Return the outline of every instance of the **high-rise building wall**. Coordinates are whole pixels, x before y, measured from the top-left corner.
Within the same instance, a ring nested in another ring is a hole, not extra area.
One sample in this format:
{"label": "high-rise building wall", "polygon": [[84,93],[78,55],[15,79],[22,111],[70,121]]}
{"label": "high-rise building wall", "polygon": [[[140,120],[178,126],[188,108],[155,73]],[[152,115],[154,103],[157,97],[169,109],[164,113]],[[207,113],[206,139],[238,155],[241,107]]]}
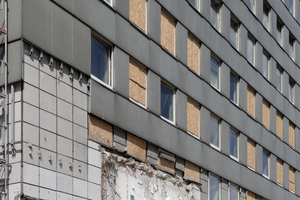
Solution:
{"label": "high-rise building wall", "polygon": [[[296,0],[87,0],[17,0],[8,2],[8,56],[9,106],[9,134],[10,147],[9,199],[145,199],[198,199],[205,200],[268,199],[273,200],[300,199],[300,142],[300,89],[299,85],[300,45],[300,2]],[[4,12],[0,11],[0,22],[4,20]],[[0,85],[4,83],[4,76],[0,74]]]}

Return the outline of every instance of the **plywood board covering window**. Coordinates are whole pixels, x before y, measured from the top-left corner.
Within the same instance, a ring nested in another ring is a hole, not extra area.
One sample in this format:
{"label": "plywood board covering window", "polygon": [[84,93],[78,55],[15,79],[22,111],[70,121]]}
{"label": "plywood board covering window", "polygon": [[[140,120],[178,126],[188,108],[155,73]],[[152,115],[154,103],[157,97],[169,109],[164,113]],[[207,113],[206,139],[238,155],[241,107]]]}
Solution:
{"label": "plywood board covering window", "polygon": [[146,69],[145,69],[132,60],[130,60],[129,65],[129,94],[130,98],[131,98],[145,106],[146,104]]}
{"label": "plywood board covering window", "polygon": [[263,100],[263,124],[268,130],[269,128],[269,120],[270,116],[269,111],[270,107],[268,102],[265,100]]}
{"label": "plywood board covering window", "polygon": [[289,167],[289,189],[294,192],[295,192],[295,170],[291,167]]}
{"label": "plywood board covering window", "polygon": [[277,183],[281,184],[282,186],[283,184],[283,161],[282,161],[278,159],[277,160]]}
{"label": "plywood board covering window", "polygon": [[247,89],[247,110],[248,114],[249,114],[253,117],[255,117],[255,91],[249,87]]}
{"label": "plywood board covering window", "polygon": [[145,32],[146,32],[146,0],[130,0],[130,20],[135,24],[141,29]]}
{"label": "plywood board covering window", "polygon": [[94,117],[90,116],[89,119],[89,138],[92,140],[102,144],[108,147],[113,147],[112,142],[112,136],[113,138],[112,130],[112,126],[109,124],[105,122]]}
{"label": "plywood board covering window", "polygon": [[144,162],[146,161],[146,141],[144,141],[130,134],[127,134],[127,154],[132,156]]}
{"label": "plywood board covering window", "polygon": [[163,158],[159,157],[158,158],[158,165],[159,169],[160,169],[167,172],[171,174],[174,174],[175,172],[175,168],[174,170],[175,163],[172,162]]}
{"label": "plywood board covering window", "polygon": [[289,145],[294,148],[295,148],[295,130],[294,126],[290,121],[289,126]]}
{"label": "plywood board covering window", "polygon": [[199,74],[199,66],[200,58],[199,54],[200,50],[200,45],[198,41],[193,37],[189,34],[188,35],[188,67],[198,74]]}
{"label": "plywood board covering window", "polygon": [[255,142],[251,140],[248,139],[247,144],[247,162],[248,166],[254,169],[255,169]]}
{"label": "plywood board covering window", "polygon": [[187,161],[185,162],[185,166],[184,179],[191,180],[197,182],[201,181],[200,180],[200,168],[197,166]]}
{"label": "plywood board covering window", "polygon": [[188,98],[187,103],[187,130],[191,133],[197,136],[199,136],[199,127],[200,117],[199,104],[195,103],[195,102]]}
{"label": "plywood board covering window", "polygon": [[282,124],[282,120],[283,122],[282,117],[282,115],[281,114],[277,112],[276,117],[276,135],[280,138],[282,139],[282,129],[283,131]]}
{"label": "plywood board covering window", "polygon": [[174,55],[175,53],[175,21],[169,16],[164,12],[162,10],[161,15],[161,45],[165,48],[172,54]]}
{"label": "plywood board covering window", "polygon": [[247,191],[247,200],[256,200],[256,195],[253,193],[249,191]]}

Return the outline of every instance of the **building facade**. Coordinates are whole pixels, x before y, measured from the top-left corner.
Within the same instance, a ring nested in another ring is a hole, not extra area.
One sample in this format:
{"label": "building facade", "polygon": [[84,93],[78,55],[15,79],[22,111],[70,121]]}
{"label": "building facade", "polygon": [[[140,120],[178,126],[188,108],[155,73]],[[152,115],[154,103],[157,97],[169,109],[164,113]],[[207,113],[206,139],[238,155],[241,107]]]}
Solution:
{"label": "building facade", "polygon": [[[300,131],[300,83],[300,2],[296,0],[79,0],[8,0],[8,51],[4,53],[2,44],[1,55],[8,54],[8,63],[9,151],[8,199],[164,199],[243,200],[265,199],[274,200],[300,200]],[[4,22],[4,11],[0,10],[0,21]],[[4,117],[4,109],[0,99],[2,122]],[[0,85],[4,84],[4,75],[0,75]],[[3,34],[0,39],[3,44]],[[1,139],[4,145],[2,132]]]}

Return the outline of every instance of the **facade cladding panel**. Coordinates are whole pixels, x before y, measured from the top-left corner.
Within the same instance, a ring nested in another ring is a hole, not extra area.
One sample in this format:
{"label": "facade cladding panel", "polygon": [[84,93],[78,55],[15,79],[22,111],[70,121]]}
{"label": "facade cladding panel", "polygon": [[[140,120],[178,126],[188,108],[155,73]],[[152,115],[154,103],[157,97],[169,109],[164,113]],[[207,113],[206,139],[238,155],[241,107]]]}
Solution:
{"label": "facade cladding panel", "polygon": [[[273,1],[269,0],[107,0],[13,0],[8,2],[8,90],[9,158],[9,170],[7,199],[138,199],[253,200],[257,199],[278,200],[286,199],[295,200],[300,199],[299,135],[300,97],[299,89],[300,59],[300,2],[296,0]],[[0,61],[5,54],[3,33],[0,37]],[[0,123],[4,118],[4,100],[0,97]],[[0,187],[4,193],[5,177],[1,176]],[[4,24],[4,9],[0,13],[0,23]],[[4,84],[5,76],[0,73],[0,86]],[[2,127],[0,142],[4,144]],[[0,65],[1,73],[5,64]]]}

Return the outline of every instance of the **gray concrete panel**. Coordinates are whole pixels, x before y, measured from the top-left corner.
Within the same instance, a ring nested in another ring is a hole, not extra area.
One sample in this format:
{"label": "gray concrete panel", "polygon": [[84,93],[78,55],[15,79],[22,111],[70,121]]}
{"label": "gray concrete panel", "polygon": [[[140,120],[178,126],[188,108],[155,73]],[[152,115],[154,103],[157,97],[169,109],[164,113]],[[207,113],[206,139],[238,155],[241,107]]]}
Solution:
{"label": "gray concrete panel", "polygon": [[116,142],[125,146],[126,146],[126,131],[116,126],[114,126],[114,142]]}
{"label": "gray concrete panel", "polygon": [[276,88],[276,81],[277,83],[276,78],[276,74],[277,64],[273,57],[271,57],[269,61],[269,80]]}
{"label": "gray concrete panel", "polygon": [[256,16],[261,23],[263,23],[263,1],[256,1]]}
{"label": "gray concrete panel", "polygon": [[147,101],[148,109],[155,114],[159,116],[160,116],[160,94],[161,82],[161,78],[151,71],[149,69],[147,76]]}
{"label": "gray concrete panel", "polygon": [[189,85],[190,78],[189,77],[193,76],[191,72],[190,74],[188,68],[179,62],[177,62],[178,76],[178,83],[179,83],[177,87],[179,87],[177,88],[183,91],[186,91],[188,93],[191,91],[189,90],[191,86],[192,85]]}
{"label": "gray concrete panel", "polygon": [[151,62],[149,64],[149,68],[155,72],[159,74],[160,74],[161,68],[160,62],[161,52],[162,51],[161,47],[157,45],[157,44],[152,41],[150,41],[149,48],[149,60],[151,60]]}
{"label": "gray concrete panel", "polygon": [[270,19],[270,28],[271,26],[270,30],[272,31],[270,31],[273,37],[276,38],[277,36],[277,15],[274,10],[275,9],[271,9],[269,13]]}
{"label": "gray concrete panel", "polygon": [[160,24],[161,18],[161,6],[154,0],[148,0],[147,5],[147,18],[148,16],[147,23],[147,30],[148,34],[156,43],[160,44],[161,36],[161,28]]}
{"label": "gray concrete panel", "polygon": [[[117,43],[119,47],[128,52],[129,52],[129,48],[130,42],[129,38],[130,36],[130,23],[127,21],[121,16],[117,13],[116,16],[116,28],[115,26],[116,34],[116,45]],[[122,1],[117,1],[120,2],[124,2]]]}
{"label": "gray concrete panel", "polygon": [[239,105],[243,110],[243,111],[247,112],[247,84],[244,80],[240,78],[239,83]]}
{"label": "gray concrete panel", "polygon": [[[198,25],[197,20],[199,20],[200,22],[199,14],[198,10],[197,12],[193,11],[195,10],[195,7],[189,4],[188,3],[187,10],[187,23],[184,23],[188,30],[193,33],[195,34],[196,30],[197,28],[198,30],[197,23]],[[178,1],[180,2],[187,3],[184,1]],[[183,9],[179,9],[179,12],[183,11],[181,10]]]}
{"label": "gray concrete panel", "polygon": [[176,109],[175,107],[176,113],[176,118],[175,116],[176,121],[176,125],[181,129],[185,131],[187,130],[187,96],[179,90],[176,90],[176,101],[175,99],[176,105]]}
{"label": "gray concrete panel", "polygon": [[260,174],[264,173],[263,172],[263,150],[262,146],[261,146],[257,144],[256,143],[255,152],[255,166],[256,164],[255,168],[256,172],[258,172]]}
{"label": "gray concrete panel", "polygon": [[[23,10],[22,15],[23,13],[22,29],[23,37],[27,40],[37,45],[41,48],[49,52],[52,52],[53,46],[53,36],[55,29],[58,30],[60,29],[57,26],[54,30],[53,25],[53,8],[58,6],[54,6],[52,2],[47,0],[24,0],[22,6],[23,4]],[[32,26],[33,23],[36,26]]]}
{"label": "gray concrete panel", "polygon": [[94,0],[89,0],[84,1],[78,0],[73,0],[72,7],[72,14],[74,15],[83,21],[87,24],[90,25],[91,18],[90,14],[90,10],[91,2],[92,1]]}
{"label": "gray concrete panel", "polygon": [[255,98],[255,118],[258,122],[262,123],[262,108],[263,98],[260,94],[256,93]]}
{"label": "gray concrete panel", "polygon": [[230,23],[231,15],[230,10],[225,6],[227,5],[223,4],[222,5],[220,16],[221,32],[225,38],[229,41],[230,41]]}
{"label": "gray concrete panel", "polygon": [[175,42],[176,54],[177,59],[181,61],[183,64],[187,65],[187,42],[188,32],[187,30],[181,23],[177,22],[176,25],[176,32],[175,36],[176,40]]}
{"label": "gray concrete panel", "polygon": [[129,0],[123,0],[121,1],[114,1],[115,5],[115,8],[118,13],[119,13],[125,18],[129,20]]}
{"label": "gray concrete panel", "polygon": [[[141,127],[146,128],[146,127],[141,124],[143,120],[140,114],[143,110],[140,109],[136,104],[130,103],[128,105],[128,111],[127,116],[124,112],[125,115],[123,116],[128,118],[128,122],[127,131],[133,134],[135,134],[140,133],[141,129]],[[148,138],[145,138],[144,136],[140,138],[147,140],[148,142]],[[147,132],[149,131],[144,131]]]}
{"label": "gray concrete panel", "polygon": [[210,19],[211,3],[210,1],[200,1],[200,12],[206,19]]}
{"label": "gray concrete panel", "polygon": [[[115,42],[115,13],[111,8],[111,7],[104,3],[102,3],[106,5],[104,6],[103,7],[101,19],[103,20],[103,27],[99,27],[103,32],[103,36],[104,36],[108,39],[113,42]],[[101,0],[100,2],[97,3],[101,3]],[[96,11],[99,12],[101,11]],[[98,20],[99,22],[99,19]],[[103,28],[104,27],[106,28]]]}
{"label": "gray concrete panel", "polygon": [[270,122],[269,120],[270,124],[270,131],[274,133],[276,133],[276,116],[277,112],[275,107],[272,105],[270,105]]}
{"label": "gray concrete panel", "polygon": [[147,156],[148,156],[152,158],[157,159],[158,157],[158,147],[155,145],[151,143],[146,143],[148,144],[147,147]]}
{"label": "gray concrete panel", "polygon": [[295,191],[296,195],[298,195],[299,197],[300,193],[300,175],[299,171],[295,171]]}
{"label": "gray concrete panel", "polygon": [[244,165],[247,165],[247,136],[245,134],[241,133],[240,132],[239,139],[239,158],[240,162]]}
{"label": "gray concrete panel", "polygon": [[205,80],[208,82],[210,82],[210,57],[211,53],[209,49],[203,44],[202,43],[200,50],[200,76]]}
{"label": "gray concrete panel", "polygon": [[200,137],[203,141],[204,143],[209,144],[210,144],[210,111],[206,109],[206,108],[202,106],[200,110]]}
{"label": "gray concrete panel", "polygon": [[289,121],[284,115],[283,120],[283,125],[282,123],[283,127],[283,139],[288,145],[289,143]]}
{"label": "gray concrete panel", "polygon": [[[12,41],[21,38],[22,32],[22,2],[21,0],[18,0],[14,1],[8,1],[8,6],[9,10],[8,15],[8,19],[7,24],[10,24],[7,26],[8,30],[8,41]],[[1,21],[0,19],[1,28],[4,28],[4,9],[1,9],[0,11]],[[4,42],[4,35],[3,33],[0,37],[1,41]]]}
{"label": "gray concrete panel", "polygon": [[139,57],[139,59],[144,65],[149,66],[150,62],[149,55],[150,51],[149,42],[150,41],[148,37],[146,35],[142,34],[140,34],[139,44],[140,52],[138,59]]}
{"label": "gray concrete panel", "polygon": [[270,171],[270,180],[276,183],[277,181],[277,159],[275,155],[274,154],[270,154],[270,160],[269,165],[270,163],[270,169],[269,167]]}
{"label": "gray concrete panel", "polygon": [[287,53],[289,50],[289,31],[286,26],[283,26],[282,29],[282,36],[283,44],[283,48]]}
{"label": "gray concrete panel", "polygon": [[283,186],[285,189],[289,190],[289,166],[285,161],[283,164]]}
{"label": "gray concrete panel", "polygon": [[[178,74],[178,78],[180,85],[180,87],[183,86],[188,89],[182,91],[188,92],[187,93],[187,95],[191,97],[197,101],[201,103],[204,103],[203,99],[208,99],[208,96],[204,95],[202,88],[205,86],[208,88],[210,87],[202,81],[198,76],[188,70],[187,69],[188,72],[187,77],[184,76],[186,71],[184,68],[183,70],[184,74]],[[185,80],[187,81],[185,82],[181,82]],[[179,66],[177,67],[181,67],[183,66]],[[204,93],[207,94],[209,93]],[[206,103],[208,102],[207,100]],[[206,105],[208,105],[207,103]]]}
{"label": "gray concrete panel", "polygon": [[175,168],[180,170],[184,172],[185,170],[185,160],[182,158],[177,156],[176,159]]}
{"label": "gray concrete panel", "polygon": [[226,97],[230,99],[230,69],[223,61],[221,64],[221,91]]}
{"label": "gray concrete panel", "polygon": [[239,50],[242,55],[246,58],[247,56],[247,40],[248,34],[247,30],[242,23],[241,25],[240,23],[239,32]]}
{"label": "gray concrete panel", "polygon": [[[296,108],[297,109],[299,109],[300,105],[300,98],[298,98],[300,95],[300,89],[299,85],[295,84],[294,87],[295,98],[294,99],[294,106],[296,106]],[[292,121],[296,121],[296,118],[294,118],[297,112],[298,115],[299,111],[300,110],[296,110],[295,109],[295,108],[290,107],[292,108],[291,109],[293,113],[293,117],[291,119]]]}
{"label": "gray concrete panel", "polygon": [[128,119],[127,115],[128,111],[128,106],[129,102],[128,99],[126,99],[118,95],[116,95],[115,98],[115,109],[116,113],[115,118],[115,125],[116,125],[123,128],[123,129],[127,129],[128,123]]}
{"label": "gray concrete panel", "polygon": [[116,92],[127,98],[129,97],[129,57],[127,54],[117,47],[115,47],[114,50],[113,60],[114,70],[113,69],[114,75],[114,88]]}
{"label": "gray concrete panel", "polygon": [[263,47],[257,42],[256,41],[255,50],[255,66],[262,75],[262,61]]}
{"label": "gray concrete panel", "polygon": [[222,152],[226,155],[230,156],[230,125],[224,121],[222,119],[221,124],[221,152]]}
{"label": "gray concrete panel", "polygon": [[52,0],[61,6],[65,9],[69,11],[70,12],[72,12],[72,6],[73,0]]}
{"label": "gray concrete panel", "polygon": [[295,127],[295,147],[298,152],[300,152],[300,131],[298,127]]}
{"label": "gray concrete panel", "polygon": [[175,1],[171,0],[172,2],[171,7],[171,11],[175,18],[176,17],[181,23],[186,24],[188,23],[188,13],[189,9],[188,8],[189,6],[187,2],[186,1],[176,0],[178,2],[176,3],[172,3]]}

